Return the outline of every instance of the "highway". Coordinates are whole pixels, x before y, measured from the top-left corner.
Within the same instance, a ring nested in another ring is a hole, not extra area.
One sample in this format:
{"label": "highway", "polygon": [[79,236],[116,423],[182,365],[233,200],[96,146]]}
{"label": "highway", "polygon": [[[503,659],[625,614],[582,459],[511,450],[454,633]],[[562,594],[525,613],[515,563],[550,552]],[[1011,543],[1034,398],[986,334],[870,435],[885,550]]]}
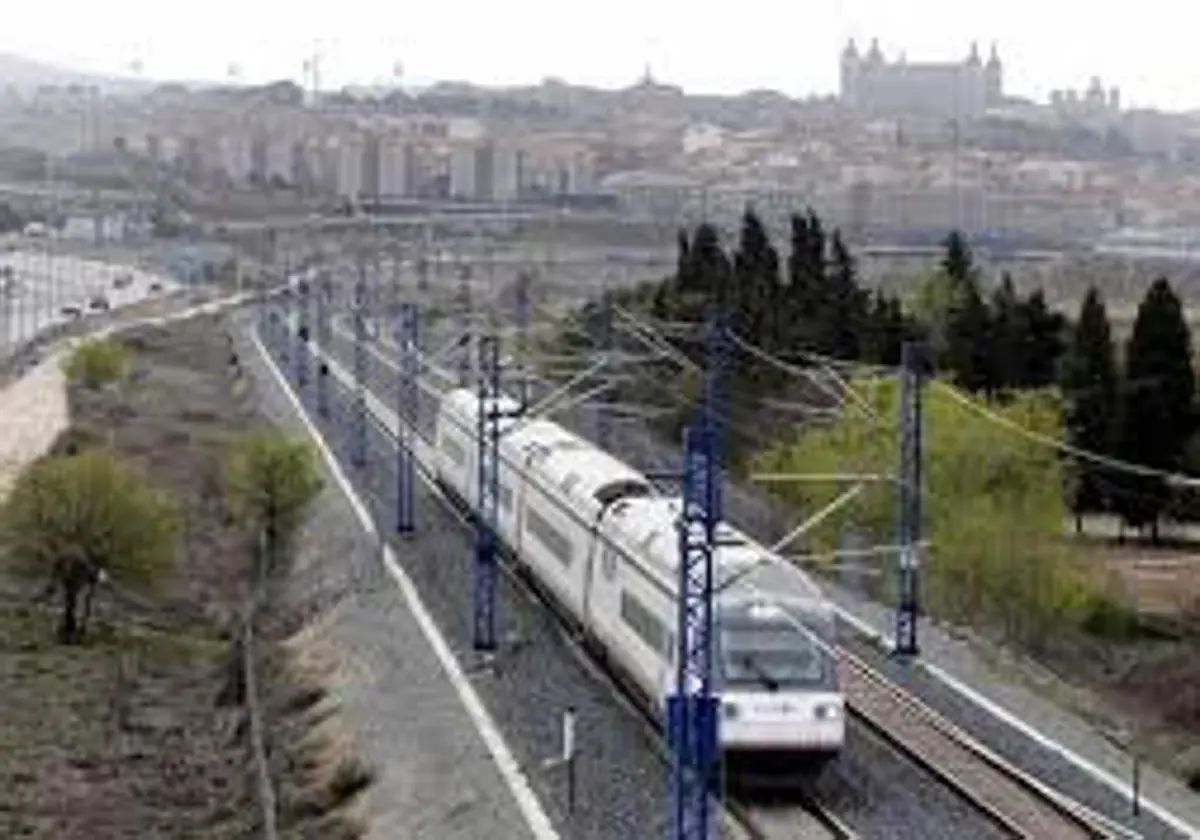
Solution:
{"label": "highway", "polygon": [[[0,347],[7,348],[29,341],[46,328],[72,320],[72,316],[63,313],[64,307],[75,307],[86,318],[92,298],[101,294],[107,299],[111,308],[116,309],[139,301],[153,293],[150,287],[158,283],[162,294],[177,290],[177,284],[168,278],[130,267],[51,253],[47,251],[22,250],[0,254]],[[131,281],[123,288],[114,288],[114,280],[127,274]]]}

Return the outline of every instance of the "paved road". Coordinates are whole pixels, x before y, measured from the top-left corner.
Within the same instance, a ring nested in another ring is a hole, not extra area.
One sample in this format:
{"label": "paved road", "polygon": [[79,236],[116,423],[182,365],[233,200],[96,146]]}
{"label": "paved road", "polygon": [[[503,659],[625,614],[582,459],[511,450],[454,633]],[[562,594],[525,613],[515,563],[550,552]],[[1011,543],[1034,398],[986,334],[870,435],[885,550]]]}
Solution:
{"label": "paved road", "polygon": [[[4,280],[0,293],[0,346],[7,347],[27,341],[46,328],[70,320],[62,311],[63,307],[74,306],[86,313],[91,296],[102,293],[114,309],[142,300],[151,293],[150,288],[153,283],[161,284],[163,293],[175,290],[178,286],[168,278],[150,274],[140,269],[64,255],[54,255],[30,250],[0,254],[0,266],[11,268],[11,278]],[[123,274],[131,275],[133,281],[124,289],[113,288],[114,279]]]}

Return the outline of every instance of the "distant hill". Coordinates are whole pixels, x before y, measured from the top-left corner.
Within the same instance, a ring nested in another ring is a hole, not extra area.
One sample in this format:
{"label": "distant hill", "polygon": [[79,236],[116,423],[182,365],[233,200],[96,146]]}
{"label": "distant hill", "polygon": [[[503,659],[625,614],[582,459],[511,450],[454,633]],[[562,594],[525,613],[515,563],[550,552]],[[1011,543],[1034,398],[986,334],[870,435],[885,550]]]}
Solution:
{"label": "distant hill", "polygon": [[91,74],[6,53],[0,53],[0,89],[12,86],[22,92],[34,89],[41,85],[53,85],[58,86],[74,84],[99,86],[104,93],[133,93],[147,90],[153,87],[156,82],[128,77],[115,77]]}

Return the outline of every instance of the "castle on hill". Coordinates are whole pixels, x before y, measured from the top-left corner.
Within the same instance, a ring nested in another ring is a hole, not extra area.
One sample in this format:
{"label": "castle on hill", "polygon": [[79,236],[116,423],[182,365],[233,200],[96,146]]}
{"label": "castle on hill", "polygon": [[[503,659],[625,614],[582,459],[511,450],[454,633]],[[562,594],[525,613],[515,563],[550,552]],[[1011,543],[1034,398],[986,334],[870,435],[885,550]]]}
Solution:
{"label": "castle on hill", "polygon": [[852,38],[842,52],[840,64],[840,95],[842,102],[857,112],[869,115],[910,114],[951,119],[968,119],[982,116],[986,110],[1003,104],[1003,69],[994,43],[987,63],[981,60],[976,43],[972,44],[968,56],[960,62],[910,62],[902,55],[894,61],[887,61],[874,38],[866,55],[861,55]]}

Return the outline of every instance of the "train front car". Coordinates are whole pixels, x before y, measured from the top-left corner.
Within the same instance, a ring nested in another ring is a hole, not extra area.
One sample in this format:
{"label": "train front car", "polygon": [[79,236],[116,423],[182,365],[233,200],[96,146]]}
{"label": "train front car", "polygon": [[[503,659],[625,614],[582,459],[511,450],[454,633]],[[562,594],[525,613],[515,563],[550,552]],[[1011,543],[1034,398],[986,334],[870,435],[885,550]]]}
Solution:
{"label": "train front car", "polygon": [[838,683],[832,621],[822,605],[749,600],[723,604],[717,617],[714,678],[720,704],[719,736],[728,775],[743,782],[815,774],[840,752],[845,737],[844,706]]}

